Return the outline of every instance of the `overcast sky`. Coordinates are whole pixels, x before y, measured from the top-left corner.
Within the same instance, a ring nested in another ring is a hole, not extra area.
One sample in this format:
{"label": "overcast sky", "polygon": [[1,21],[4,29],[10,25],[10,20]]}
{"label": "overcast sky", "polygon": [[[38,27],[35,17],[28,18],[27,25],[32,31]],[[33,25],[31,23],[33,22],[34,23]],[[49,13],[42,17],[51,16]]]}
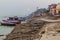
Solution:
{"label": "overcast sky", "polygon": [[7,16],[12,15],[12,16],[15,15],[24,16],[29,14],[35,10],[36,10],[37,5],[39,8],[46,8],[49,4],[54,3],[59,3],[60,1],[60,0],[0,0],[0,16],[4,16],[9,15]]}

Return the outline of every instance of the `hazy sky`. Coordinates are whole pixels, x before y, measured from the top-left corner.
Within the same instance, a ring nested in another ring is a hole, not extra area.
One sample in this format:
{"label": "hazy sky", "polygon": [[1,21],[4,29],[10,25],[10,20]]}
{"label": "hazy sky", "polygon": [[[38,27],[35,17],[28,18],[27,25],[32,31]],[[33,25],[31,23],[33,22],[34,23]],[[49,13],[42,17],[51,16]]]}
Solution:
{"label": "hazy sky", "polygon": [[13,17],[13,15],[24,16],[29,14],[34,11],[35,11],[37,6],[40,8],[46,8],[49,4],[54,3],[59,3],[60,1],[60,0],[0,0],[0,16],[7,16],[8,14],[8,16],[12,15]]}

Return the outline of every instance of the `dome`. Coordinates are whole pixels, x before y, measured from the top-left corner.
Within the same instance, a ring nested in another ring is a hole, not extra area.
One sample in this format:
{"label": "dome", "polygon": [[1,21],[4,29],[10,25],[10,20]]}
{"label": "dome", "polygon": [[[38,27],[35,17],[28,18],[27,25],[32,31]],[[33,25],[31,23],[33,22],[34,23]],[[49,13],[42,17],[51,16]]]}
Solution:
{"label": "dome", "polygon": [[60,10],[60,4],[57,4],[56,9],[59,10]]}

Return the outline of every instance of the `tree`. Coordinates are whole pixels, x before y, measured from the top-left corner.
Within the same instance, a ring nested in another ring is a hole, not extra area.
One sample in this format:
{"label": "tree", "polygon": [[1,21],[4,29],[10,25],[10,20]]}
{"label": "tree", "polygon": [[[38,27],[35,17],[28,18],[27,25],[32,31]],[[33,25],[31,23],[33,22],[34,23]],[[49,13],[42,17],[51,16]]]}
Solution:
{"label": "tree", "polygon": [[46,9],[45,13],[48,13],[50,10],[51,9]]}

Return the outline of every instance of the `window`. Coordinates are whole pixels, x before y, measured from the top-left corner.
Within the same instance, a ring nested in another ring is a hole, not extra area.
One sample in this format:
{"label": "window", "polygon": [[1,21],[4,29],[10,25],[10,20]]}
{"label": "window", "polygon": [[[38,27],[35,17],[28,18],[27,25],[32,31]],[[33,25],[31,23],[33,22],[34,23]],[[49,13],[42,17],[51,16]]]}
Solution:
{"label": "window", "polygon": [[15,20],[18,20],[18,18],[15,18]]}

